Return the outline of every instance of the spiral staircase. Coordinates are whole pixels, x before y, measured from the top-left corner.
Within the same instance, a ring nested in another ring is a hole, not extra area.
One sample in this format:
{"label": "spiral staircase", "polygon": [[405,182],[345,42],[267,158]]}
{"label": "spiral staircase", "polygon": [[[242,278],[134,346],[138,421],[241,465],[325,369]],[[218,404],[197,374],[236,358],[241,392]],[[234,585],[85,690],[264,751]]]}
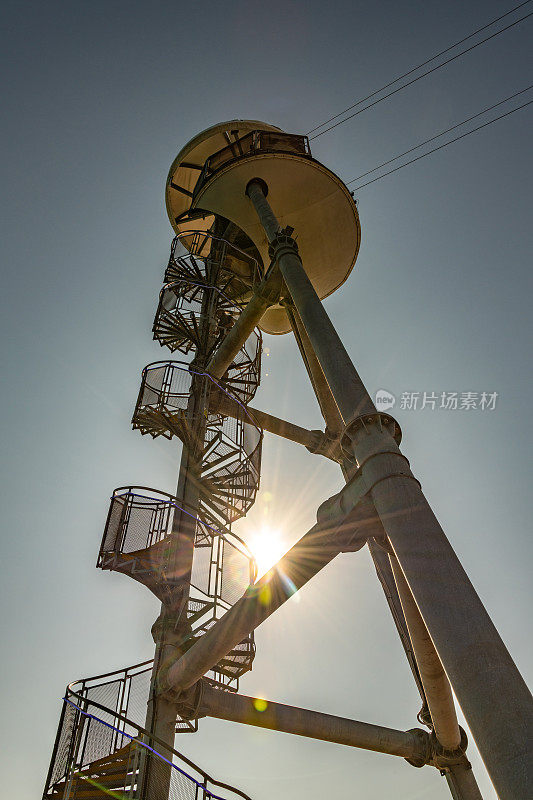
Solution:
{"label": "spiral staircase", "polygon": [[[98,568],[122,573],[145,585],[164,605],[173,606],[186,581],[186,631],[178,646],[184,652],[232,606],[256,578],[255,562],[245,543],[230,530],[233,523],[246,514],[255,501],[260,479],[262,433],[245,406],[252,399],[260,381],[261,333],[254,331],[218,383],[201,368],[216,352],[261,274],[256,261],[245,251],[208,232],[188,232],[174,239],[153,327],[154,339],[174,352],[193,357],[191,361],[160,361],[145,366],[131,425],[143,434],[181,439],[186,452],[194,454],[188,466],[188,479],[194,487],[197,500],[193,507],[171,494],[140,486],[119,487],[112,494],[97,563]],[[243,792],[212,779],[206,772],[144,728],[154,662],[147,661],[132,667],[70,684],[66,693],[43,800],[62,800],[108,798],[150,800],[142,784],[147,762],[151,762],[152,776],[161,768],[162,782],[170,778],[169,799],[184,800],[249,798]],[[220,690],[237,692],[239,678],[251,668],[256,651],[252,633],[211,669],[206,678]],[[176,574],[176,548],[193,547],[190,575]],[[197,720],[176,718],[176,733],[197,731]],[[193,533],[187,537],[180,534],[184,526]]]}
{"label": "spiral staircase", "polygon": [[150,760],[171,766],[169,798],[179,800],[225,800],[250,799],[246,794],[216,780],[185,756],[157,741],[142,727],[151,674],[152,661],[147,661],[129,668],[76,682],[67,688],[50,768],[43,797],[51,799],[102,800],[106,798],[140,798],[137,785],[142,761]]}

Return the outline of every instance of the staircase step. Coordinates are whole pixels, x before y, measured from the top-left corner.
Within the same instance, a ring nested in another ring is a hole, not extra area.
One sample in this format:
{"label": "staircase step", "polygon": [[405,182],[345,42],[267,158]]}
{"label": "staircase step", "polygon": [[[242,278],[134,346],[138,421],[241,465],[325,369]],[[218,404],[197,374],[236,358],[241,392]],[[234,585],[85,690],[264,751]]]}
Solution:
{"label": "staircase step", "polygon": [[117,750],[113,753],[96,760],[76,773],[81,776],[88,774],[89,775],[99,769],[103,771],[107,767],[111,768],[116,767],[121,764],[125,766],[129,762],[131,743],[129,742],[125,746]]}
{"label": "staircase step", "polygon": [[117,800],[118,798],[126,800],[129,795],[129,787],[125,790],[123,783],[119,788],[115,790],[103,788],[99,788],[96,786],[90,786],[82,789],[77,787],[73,788],[70,796],[76,800],[102,800],[103,797],[106,800]]}
{"label": "staircase step", "polygon": [[92,785],[91,781],[96,782],[108,788],[113,788],[123,785],[125,781],[131,779],[131,771],[128,771],[125,765],[122,765],[122,767],[111,772],[105,772],[95,771],[85,776],[76,778],[76,783],[81,786]]}
{"label": "staircase step", "polygon": [[[127,794],[123,784],[115,791],[111,790],[90,785],[86,788],[81,789],[76,786],[71,795],[71,796],[77,800],[100,800],[103,798],[110,800],[110,798],[127,798]],[[113,794],[109,793],[113,791]]]}

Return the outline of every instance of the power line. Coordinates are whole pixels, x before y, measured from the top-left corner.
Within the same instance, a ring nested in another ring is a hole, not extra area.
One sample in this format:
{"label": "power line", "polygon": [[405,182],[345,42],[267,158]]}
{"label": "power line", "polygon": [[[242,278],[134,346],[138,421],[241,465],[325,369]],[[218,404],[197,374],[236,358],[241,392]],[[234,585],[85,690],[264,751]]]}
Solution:
{"label": "power line", "polygon": [[[356,187],[353,191],[357,191],[391,174],[396,172],[405,167],[420,160],[425,157],[471,134],[484,128],[493,123],[506,117],[515,112],[524,108],[533,103],[533,100],[531,100],[477,127],[440,145],[417,157],[408,161],[401,165],[375,178]],[[357,178],[347,182],[349,184],[355,182]]]}
{"label": "power line", "polygon": [[[530,12],[522,17],[471,46],[411,80],[350,115],[319,132],[310,138],[312,140],[321,136],[365,111],[406,88],[421,79],[468,53],[518,24],[531,16],[533,12]],[[358,105],[359,105],[395,83],[399,80],[422,66],[420,65],[399,78],[396,79],[381,89],[380,89],[341,112],[330,120],[335,119]],[[316,130],[327,122],[321,124],[312,130]],[[489,23],[485,28],[495,23]],[[427,62],[434,60],[435,56]],[[458,45],[453,45],[449,50]]]}
{"label": "power line", "polygon": [[414,72],[468,40],[489,27],[500,21],[531,1],[532,0],[526,0],[504,14],[488,23],[457,42],[436,54],[427,60],[394,79],[384,86],[335,115],[311,129],[306,135],[309,135],[330,122],[331,122],[362,103],[378,94]]}
{"label": "power line", "polygon": [[448,133],[505,103],[526,92],[533,88],[533,84],[526,88],[515,93],[508,97],[456,124],[446,129],[388,160],[368,171],[347,182],[348,184],[359,180],[406,155],[423,146]]}

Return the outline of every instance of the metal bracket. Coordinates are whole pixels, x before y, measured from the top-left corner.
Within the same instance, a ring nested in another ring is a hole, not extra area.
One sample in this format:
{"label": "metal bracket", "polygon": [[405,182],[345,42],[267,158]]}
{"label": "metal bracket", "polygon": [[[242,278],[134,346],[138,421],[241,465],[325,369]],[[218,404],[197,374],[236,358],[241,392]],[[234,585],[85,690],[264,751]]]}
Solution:
{"label": "metal bracket", "polygon": [[466,765],[469,763],[466,757],[466,752],[468,744],[468,740],[467,735],[463,728],[459,727],[461,738],[459,747],[454,750],[449,750],[442,747],[437,739],[434,731],[431,732],[429,739],[431,751],[431,756],[428,763],[440,770],[444,771],[448,768],[457,764],[462,764]]}
{"label": "metal bracket", "polygon": [[311,444],[306,446],[306,449],[313,454],[321,455],[341,464],[345,456],[341,449],[339,439],[327,435],[327,433],[320,430],[313,430],[311,431],[315,436],[315,441]]}

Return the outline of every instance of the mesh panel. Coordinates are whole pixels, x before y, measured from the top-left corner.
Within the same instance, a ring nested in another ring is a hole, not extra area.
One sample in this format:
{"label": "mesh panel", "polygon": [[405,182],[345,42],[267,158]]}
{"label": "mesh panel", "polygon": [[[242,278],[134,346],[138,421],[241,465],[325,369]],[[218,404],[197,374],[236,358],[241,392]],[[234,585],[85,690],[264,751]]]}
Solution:
{"label": "mesh panel", "polygon": [[250,583],[250,559],[243,553],[227,541],[223,541],[222,552],[222,577],[220,595],[222,600],[232,605],[240,598]]}
{"label": "mesh panel", "polygon": [[196,782],[187,774],[183,774],[180,770],[165,762],[153,753],[146,752],[144,769],[148,776],[147,791],[152,795],[160,797],[168,796],[169,800],[198,800],[211,797],[210,793],[204,795]]}
{"label": "mesh panel", "polygon": [[147,406],[170,410],[177,409],[186,410],[193,376],[184,368],[177,368],[171,361],[163,364],[148,367],[143,371],[141,389],[134,416],[141,409]]}
{"label": "mesh panel", "polygon": [[[172,770],[169,795],[169,800],[194,800],[198,797],[201,797],[201,794],[197,794],[197,784],[192,781],[175,769]],[[207,792],[206,797],[210,796]]]}
{"label": "mesh panel", "polygon": [[166,402],[173,407],[185,409],[187,408],[192,380],[192,375],[184,370],[174,368],[169,371],[169,376],[166,377],[169,382],[169,388],[166,397]]}
{"label": "mesh panel", "polygon": [[102,549],[105,553],[113,550],[120,545],[120,524],[125,502],[124,498],[118,497],[112,499],[104,537],[104,541]]}
{"label": "mesh panel", "polygon": [[77,711],[69,704],[64,702],[64,713],[62,721],[60,733],[55,753],[54,760],[50,776],[50,783],[53,784],[65,777],[69,764],[69,755],[76,718]]}
{"label": "mesh panel", "polygon": [[147,710],[147,705],[149,694],[151,675],[151,664],[145,670],[131,677],[127,699],[127,706],[124,715],[135,724],[143,727],[145,723]]}
{"label": "mesh panel", "polygon": [[[115,731],[101,724],[95,725],[95,731],[91,730],[92,720],[85,719],[86,730],[85,734],[86,738],[80,754],[81,763],[85,765],[110,754],[120,746],[122,746],[122,741],[117,745],[116,739],[117,735]],[[111,725],[115,723],[115,714],[118,709],[120,695],[123,684],[122,680],[116,680],[86,689],[85,695],[89,702],[96,702],[106,707],[107,711],[95,710],[96,714],[104,721]]]}
{"label": "mesh panel", "polygon": [[133,506],[130,502],[128,512],[127,523],[122,552],[128,553],[147,548],[153,520],[153,510],[145,506],[143,507]]}
{"label": "mesh panel", "polygon": [[[79,755],[78,766],[82,768],[109,755],[119,749],[122,745],[122,741],[123,737],[113,729],[103,724],[92,718],[83,717],[84,733],[82,739],[82,747]],[[114,717],[100,712],[110,720],[113,721]]]}
{"label": "mesh panel", "polygon": [[157,403],[162,390],[166,369],[164,365],[147,370],[143,377],[142,392],[140,402],[141,405],[152,405]]}
{"label": "mesh panel", "polygon": [[145,549],[157,543],[169,535],[172,527],[172,519],[174,512],[174,506],[171,500],[163,500],[159,498],[143,496],[130,492],[126,494],[112,497],[102,552],[111,551],[128,554]]}
{"label": "mesh panel", "polygon": [[162,503],[155,501],[151,503],[143,503],[132,501],[129,508],[123,547],[123,552],[128,553],[147,548],[164,538],[169,532],[169,504]]}
{"label": "mesh panel", "polygon": [[[119,731],[111,729],[95,716],[89,717],[82,715],[81,725],[83,729],[82,743],[85,753],[96,757],[91,761],[78,757],[72,771],[63,770],[56,781],[56,792],[44,796],[72,800],[95,797],[112,797],[122,800],[129,798],[167,797],[171,800],[220,800],[234,798],[238,795],[230,788],[215,791],[208,788],[206,778],[197,768],[182,761],[177,753],[169,754],[170,763],[155,752],[143,746],[139,739],[124,735]],[[120,746],[111,754],[106,753],[110,734],[115,736]],[[78,712],[71,705],[73,716]]]}
{"label": "mesh panel", "polygon": [[207,595],[210,594],[210,590],[214,588],[211,584],[210,576],[211,572],[211,562],[213,551],[213,542],[212,540],[206,545],[200,545],[196,544],[194,551],[192,568],[191,585]]}
{"label": "mesh panel", "polygon": [[103,716],[104,721],[112,722],[113,718],[113,712],[118,710],[119,697],[122,684],[122,680],[118,679],[87,688],[84,694],[88,701],[98,703],[110,710],[110,718],[106,720]]}
{"label": "mesh panel", "polygon": [[[70,776],[69,790],[61,795],[62,800],[72,800],[80,798],[101,797],[127,798],[133,796],[128,792],[136,786],[137,772],[130,739],[111,729],[96,718],[83,717],[84,735],[84,757],[78,760]],[[111,756],[108,751],[110,736],[120,741],[118,746]]]}

